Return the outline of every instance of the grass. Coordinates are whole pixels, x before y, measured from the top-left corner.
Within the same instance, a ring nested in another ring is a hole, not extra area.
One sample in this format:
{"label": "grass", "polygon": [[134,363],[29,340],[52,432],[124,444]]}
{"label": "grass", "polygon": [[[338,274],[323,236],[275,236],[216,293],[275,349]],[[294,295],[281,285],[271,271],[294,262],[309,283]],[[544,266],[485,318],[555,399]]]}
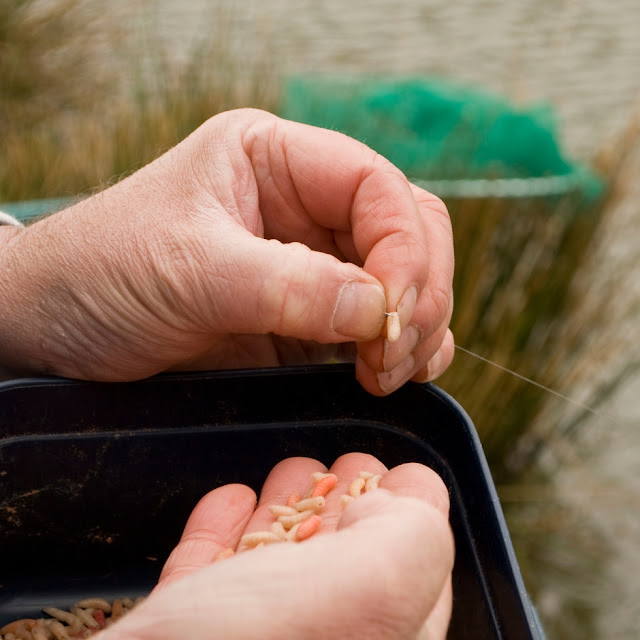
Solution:
{"label": "grass", "polygon": [[[159,45],[138,32],[121,34],[118,25],[96,0],[5,0],[0,7],[0,202],[83,194],[104,186],[135,170],[178,142],[209,117],[221,111],[242,106],[277,109],[279,80],[268,56],[250,59],[232,47],[229,37],[230,17],[219,5],[206,19],[209,37],[193,44],[187,60],[176,61]],[[628,361],[613,337],[594,344],[594,336],[612,320],[591,292],[594,247],[618,201],[627,197],[634,176],[628,173],[630,152],[640,146],[640,129],[635,122],[594,159],[594,166],[607,179],[608,189],[602,201],[586,210],[575,194],[553,199],[446,198],[454,228],[457,262],[455,288],[456,307],[451,325],[459,345],[548,387],[568,394],[593,379],[613,350],[619,355],[616,366],[595,390],[603,397],[623,374]],[[565,585],[558,602],[545,605],[543,612],[551,638],[593,637],[594,613],[598,598],[582,575],[596,575],[607,554],[607,540],[584,524],[580,511],[558,500],[547,472],[535,463],[551,451],[561,463],[579,469],[574,446],[584,413],[541,389],[469,355],[458,353],[449,371],[438,382],[467,409],[479,431],[503,499],[525,577],[535,599],[544,602],[553,583]]]}
{"label": "grass", "polygon": [[[551,203],[537,198],[517,200],[501,199],[451,200],[447,202],[452,218],[457,260],[454,291],[458,304],[452,320],[452,328],[458,344],[471,351],[553,389],[558,388],[557,369],[551,365],[565,346],[564,336],[557,331],[568,316],[572,303],[570,292],[573,276],[580,268],[589,252],[590,242],[600,225],[605,208],[603,204],[584,210],[576,206],[576,197],[568,195]],[[507,471],[505,454],[524,433],[539,410],[544,397],[527,382],[514,376],[505,376],[503,371],[484,362],[459,355],[461,369],[455,366],[438,382],[461,402],[474,418],[494,472],[500,476]]]}
{"label": "grass", "polygon": [[143,28],[120,34],[115,21],[96,0],[51,0],[43,11],[39,0],[11,1],[2,5],[0,16],[0,76],[3,85],[0,94],[0,134],[4,147],[0,159],[0,202],[81,194],[93,190],[129,174],[181,140],[212,115],[233,108],[248,106],[274,110],[277,81],[267,59],[248,59],[234,51],[228,37],[228,16],[222,8],[202,18],[205,24],[211,24],[213,36],[194,43],[187,61],[175,61],[159,43],[146,40]]}
{"label": "grass", "polygon": [[[458,344],[557,392],[576,399],[574,404],[470,355],[458,352],[450,369],[437,382],[463,405],[478,428],[501,498],[523,575],[550,638],[597,638],[599,614],[608,587],[604,572],[615,552],[616,534],[602,524],[624,514],[633,495],[633,486],[605,486],[590,466],[594,448],[581,443],[582,432],[589,423],[591,431],[606,433],[616,426],[605,417],[595,415],[581,403],[598,407],[637,361],[637,353],[620,334],[619,329],[638,315],[632,304],[622,309],[629,297],[622,271],[606,273],[604,283],[597,273],[608,272],[607,263],[599,263],[602,244],[607,242],[606,232],[620,203],[631,198],[634,183],[633,158],[640,146],[640,127],[633,117],[618,138],[605,145],[592,163],[607,180],[606,194],[596,206],[586,209],[572,195],[552,201],[448,200],[454,228],[457,261],[455,288],[457,307],[451,324]],[[613,505],[606,512],[601,504]]]}
{"label": "grass", "polygon": [[[616,141],[611,141],[592,162],[608,184],[603,199],[586,208],[576,193],[553,199],[465,199],[447,201],[453,224],[457,259],[454,289],[457,305],[451,325],[458,344],[485,358],[553,390],[567,394],[602,368],[604,351],[612,349],[611,343],[593,351],[593,336],[613,321],[594,295],[588,295],[592,282],[593,265],[591,260],[602,231],[617,202],[628,196],[633,178],[626,170],[634,150],[640,147],[640,128],[634,119]],[[547,404],[555,400],[548,392],[481,360],[459,353],[449,371],[438,382],[460,402],[474,418],[494,474],[499,482],[511,479],[530,467],[541,447],[549,446],[554,430],[537,422]],[[589,400],[593,403],[613,387],[625,370],[620,365]],[[584,410],[573,412],[583,418]]]}

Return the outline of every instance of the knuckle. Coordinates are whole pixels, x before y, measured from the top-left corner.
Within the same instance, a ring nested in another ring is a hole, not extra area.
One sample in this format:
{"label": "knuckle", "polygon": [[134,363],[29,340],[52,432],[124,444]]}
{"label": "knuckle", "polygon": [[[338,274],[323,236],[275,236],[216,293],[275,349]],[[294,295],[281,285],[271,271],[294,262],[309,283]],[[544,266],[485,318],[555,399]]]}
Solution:
{"label": "knuckle", "polygon": [[441,222],[449,229],[451,229],[451,222],[449,213],[446,205],[443,200],[436,196],[432,195],[429,201],[429,205],[432,210],[439,215]]}
{"label": "knuckle", "polygon": [[445,323],[450,316],[453,308],[453,293],[451,288],[438,285],[434,285],[429,290],[429,294],[431,299],[434,319],[433,326],[434,328],[439,327]]}
{"label": "knuckle", "polygon": [[[270,318],[270,325],[269,330],[276,331],[286,326],[289,331],[304,327],[309,323],[310,319],[305,312],[309,307],[303,303],[304,299],[312,299],[316,293],[310,290],[314,281],[310,275],[312,268],[311,262],[312,258],[310,249],[302,243],[288,243],[287,251],[282,253],[280,264],[276,266],[261,290],[261,306],[265,311],[264,318]],[[290,264],[296,264],[296,269],[289,268]],[[268,242],[275,242],[280,243],[276,239]]]}

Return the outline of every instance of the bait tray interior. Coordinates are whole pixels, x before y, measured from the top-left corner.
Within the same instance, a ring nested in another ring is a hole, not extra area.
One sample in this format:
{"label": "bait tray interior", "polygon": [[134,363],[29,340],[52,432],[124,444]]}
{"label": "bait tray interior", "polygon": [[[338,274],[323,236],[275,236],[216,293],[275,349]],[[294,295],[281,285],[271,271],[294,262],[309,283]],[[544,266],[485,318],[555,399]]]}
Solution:
{"label": "bait tray interior", "polygon": [[203,495],[218,485],[234,482],[246,483],[258,491],[273,465],[289,456],[310,456],[330,465],[341,454],[352,451],[370,452],[389,467],[411,460],[427,464],[439,473],[451,491],[451,522],[457,546],[453,580],[454,603],[449,640],[543,639],[542,634],[525,589],[486,460],[472,422],[457,403],[434,385],[408,384],[385,399],[373,397],[360,388],[351,366],[339,365],[188,374],[168,374],[133,383],[114,384],[82,382],[52,378],[22,379],[0,385],[0,625],[21,617],[38,617],[42,606],[68,607],[81,598],[97,596],[109,599],[146,594],[156,582],[164,560],[178,540],[189,513]]}

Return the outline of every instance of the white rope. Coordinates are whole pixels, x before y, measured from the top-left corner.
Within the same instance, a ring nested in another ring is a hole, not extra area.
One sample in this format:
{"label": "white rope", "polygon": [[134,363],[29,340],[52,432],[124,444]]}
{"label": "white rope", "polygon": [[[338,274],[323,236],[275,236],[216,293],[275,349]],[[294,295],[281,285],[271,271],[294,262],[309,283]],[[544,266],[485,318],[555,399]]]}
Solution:
{"label": "white rope", "polygon": [[8,225],[21,227],[25,226],[22,223],[12,216],[4,212],[0,211],[0,225]]}

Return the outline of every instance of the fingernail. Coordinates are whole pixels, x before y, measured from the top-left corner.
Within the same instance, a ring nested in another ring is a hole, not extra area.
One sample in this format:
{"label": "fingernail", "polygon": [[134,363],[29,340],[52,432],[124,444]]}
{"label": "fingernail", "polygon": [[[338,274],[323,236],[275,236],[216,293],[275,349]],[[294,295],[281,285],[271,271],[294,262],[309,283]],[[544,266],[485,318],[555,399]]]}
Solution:
{"label": "fingernail", "polygon": [[385,314],[386,301],[383,289],[378,285],[359,282],[347,282],[342,288],[339,294],[332,320],[332,330],[339,334],[360,341],[370,340],[379,335],[385,319]]}
{"label": "fingernail", "polygon": [[418,343],[420,336],[418,328],[413,325],[409,325],[396,342],[391,342],[385,339],[384,343],[383,362],[383,367],[385,372],[390,371],[400,364],[414,349]]}
{"label": "fingernail", "polygon": [[400,319],[400,323],[403,330],[409,325],[416,307],[418,294],[417,287],[413,285],[407,289],[402,296],[397,306],[397,311]]}
{"label": "fingernail", "polygon": [[398,365],[390,371],[377,374],[378,383],[381,389],[385,393],[390,393],[398,388],[408,380],[412,375],[415,364],[415,358],[411,353]]}

